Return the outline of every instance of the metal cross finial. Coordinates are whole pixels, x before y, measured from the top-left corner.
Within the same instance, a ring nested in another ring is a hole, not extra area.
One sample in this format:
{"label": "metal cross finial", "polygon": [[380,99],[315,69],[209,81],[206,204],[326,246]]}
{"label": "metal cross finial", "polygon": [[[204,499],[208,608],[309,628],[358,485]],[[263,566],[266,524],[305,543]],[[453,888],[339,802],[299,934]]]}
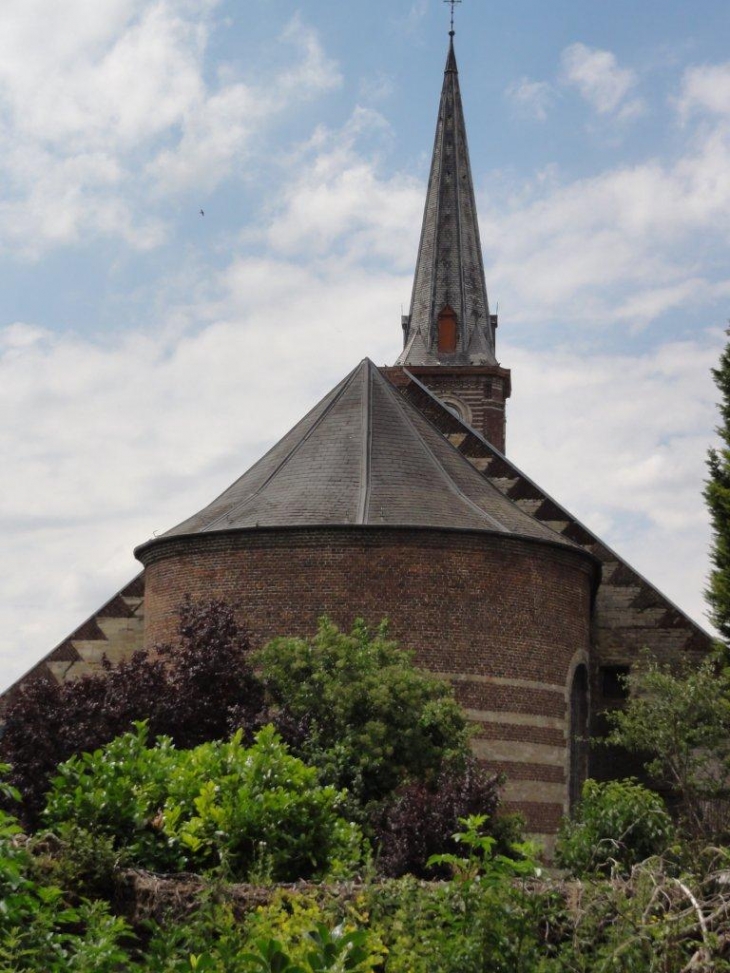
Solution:
{"label": "metal cross finial", "polygon": [[454,10],[455,4],[463,2],[461,0],[443,0],[443,2],[450,4],[451,8],[450,31],[450,36],[454,37]]}

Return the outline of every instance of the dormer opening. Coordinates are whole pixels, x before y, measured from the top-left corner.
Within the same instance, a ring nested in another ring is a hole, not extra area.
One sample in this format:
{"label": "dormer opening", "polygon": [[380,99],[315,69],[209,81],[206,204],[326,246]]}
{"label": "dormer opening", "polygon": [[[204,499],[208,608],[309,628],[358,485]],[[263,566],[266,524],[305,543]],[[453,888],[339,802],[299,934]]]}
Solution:
{"label": "dormer opening", "polygon": [[456,314],[453,308],[447,304],[442,309],[439,314],[437,319],[438,339],[438,354],[452,354],[456,352],[457,348],[458,331]]}

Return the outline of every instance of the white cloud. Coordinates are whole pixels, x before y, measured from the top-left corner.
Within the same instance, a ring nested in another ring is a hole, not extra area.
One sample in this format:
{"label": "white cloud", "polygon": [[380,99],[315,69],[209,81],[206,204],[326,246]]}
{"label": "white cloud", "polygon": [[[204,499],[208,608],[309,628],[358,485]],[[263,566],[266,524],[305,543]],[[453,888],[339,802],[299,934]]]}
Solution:
{"label": "white cloud", "polygon": [[682,79],[681,92],[676,104],[680,114],[685,118],[694,112],[707,112],[723,116],[730,116],[730,61],[723,64],[698,66],[687,69]]}
{"label": "white cloud", "polygon": [[407,271],[414,263],[423,204],[423,185],[412,177],[400,174],[384,179],[379,173],[376,155],[359,152],[360,141],[391,135],[383,117],[371,109],[356,109],[342,130],[335,132],[319,129],[314,138],[297,159],[296,168],[299,174],[293,179],[272,215],[266,231],[266,240],[274,250],[289,255],[336,253],[339,260],[384,258]]}
{"label": "white cloud", "polygon": [[624,319],[640,326],[673,308],[688,304],[701,294],[708,298],[721,295],[723,267],[718,268],[705,255],[712,240],[725,247],[730,239],[730,131],[721,124],[713,129],[703,129],[685,143],[685,153],[666,161],[652,160],[599,173],[592,177],[563,183],[553,170],[550,179],[538,181],[530,189],[532,196],[521,193],[510,209],[494,209],[488,204],[480,207],[487,250],[488,277],[492,291],[520,320],[580,320],[586,324]]}
{"label": "white cloud", "polygon": [[274,86],[275,100],[287,102],[294,96],[298,101],[316,92],[327,90],[339,84],[341,77],[335,63],[325,56],[316,31],[306,26],[297,13],[283,31],[281,39],[294,45],[299,51],[300,57],[294,60],[288,69],[277,78]]}
{"label": "white cloud", "polygon": [[72,243],[84,236],[117,236],[134,248],[145,249],[161,243],[167,229],[154,211],[155,197],[195,187],[202,193],[210,191],[244,159],[251,143],[282,111],[339,83],[337,67],[325,56],[316,34],[295,16],[279,40],[293,52],[279,73],[259,76],[254,86],[233,78],[223,69],[215,81],[207,81],[205,56],[212,25],[210,15],[215,3],[191,3],[187,0],[115,0],[102,4],[73,0],[60,6],[53,0],[11,0],[0,7],[0,175],[6,185],[0,205],[0,244],[34,257],[49,247]]}
{"label": "white cloud", "polygon": [[522,77],[507,88],[505,93],[518,109],[540,121],[546,121],[549,109],[554,101],[555,91],[550,83],[542,81],[532,81],[527,77]]}
{"label": "white cloud", "polygon": [[428,11],[428,0],[413,0],[403,21],[404,30],[408,33],[413,33],[420,27],[425,18]]}
{"label": "white cloud", "polygon": [[240,167],[249,153],[250,143],[257,128],[262,128],[277,112],[338,85],[341,79],[335,64],[325,56],[315,32],[303,24],[299,16],[295,16],[282,33],[280,40],[299,52],[300,57],[291,59],[290,65],[267,86],[257,88],[240,83],[229,82],[219,91],[199,100],[187,111],[182,126],[182,137],[173,148],[161,151],[148,165],[148,172],[155,178],[159,192],[174,193],[193,186],[204,192],[213,188],[231,169],[234,162]]}
{"label": "white cloud", "polygon": [[361,99],[366,102],[372,103],[376,103],[384,101],[392,95],[395,89],[393,78],[389,75],[382,72],[379,72],[369,77],[361,79],[359,86],[359,91]]}
{"label": "white cloud", "polygon": [[582,96],[600,114],[606,115],[615,113],[622,119],[627,120],[636,117],[644,111],[644,104],[638,99],[628,99],[628,95],[637,84],[637,77],[635,72],[627,68],[621,68],[612,52],[588,47],[581,43],[575,43],[564,49],[561,57],[564,81],[576,87]]}

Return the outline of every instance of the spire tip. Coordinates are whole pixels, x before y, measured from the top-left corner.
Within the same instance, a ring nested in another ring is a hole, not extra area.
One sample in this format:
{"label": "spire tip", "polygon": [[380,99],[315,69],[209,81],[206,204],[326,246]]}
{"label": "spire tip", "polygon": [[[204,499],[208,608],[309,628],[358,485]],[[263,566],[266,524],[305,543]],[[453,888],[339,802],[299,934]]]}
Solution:
{"label": "spire tip", "polygon": [[443,0],[444,3],[449,3],[451,8],[450,15],[450,28],[449,35],[453,40],[454,32],[454,9],[456,4],[460,4],[463,0]]}

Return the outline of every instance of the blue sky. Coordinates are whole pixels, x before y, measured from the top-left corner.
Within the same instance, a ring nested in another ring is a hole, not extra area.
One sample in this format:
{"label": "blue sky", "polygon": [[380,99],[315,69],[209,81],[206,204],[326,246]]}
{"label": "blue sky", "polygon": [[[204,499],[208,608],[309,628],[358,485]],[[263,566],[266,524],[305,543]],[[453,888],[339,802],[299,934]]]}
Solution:
{"label": "blue sky", "polygon": [[[207,503],[364,356],[391,364],[399,353],[401,304],[407,309],[447,42],[448,7],[438,0],[294,3],[287,0],[5,0],[0,11],[0,403],[2,574],[0,680],[8,685],[137,572],[131,548]],[[710,370],[723,344],[730,300],[730,73],[727,6],[718,2],[516,2],[501,5],[465,0],[456,10],[456,42],[491,303],[499,303],[498,357],[514,374],[508,421],[508,453],[520,466],[700,622],[709,533],[700,493],[716,416]]]}

